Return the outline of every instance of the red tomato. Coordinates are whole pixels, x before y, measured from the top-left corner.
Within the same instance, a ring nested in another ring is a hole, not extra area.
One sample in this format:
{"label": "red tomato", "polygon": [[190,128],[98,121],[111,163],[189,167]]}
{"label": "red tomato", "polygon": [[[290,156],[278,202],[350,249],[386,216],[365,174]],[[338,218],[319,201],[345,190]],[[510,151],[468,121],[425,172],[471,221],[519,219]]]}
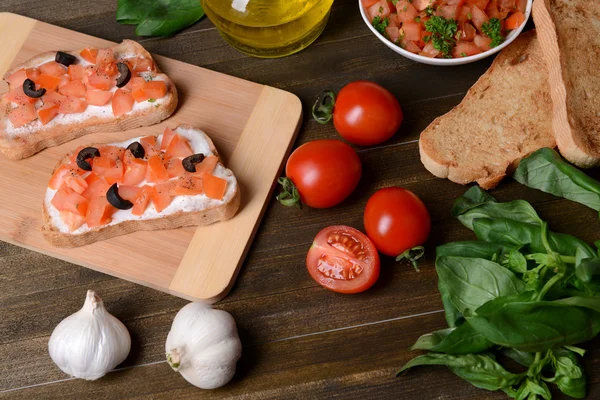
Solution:
{"label": "red tomato", "polygon": [[327,208],[337,205],[349,196],[357,185],[360,179],[362,168],[359,157],[349,145],[337,140],[317,140],[305,144],[296,149],[289,158],[286,165],[286,178],[280,180],[284,187],[284,191],[277,198],[285,205],[299,205],[299,201],[311,207],[318,208]]}
{"label": "red tomato", "polygon": [[[367,146],[381,143],[391,138],[401,125],[403,118],[402,110],[397,100],[389,91],[377,84],[366,81],[356,81],[345,86],[338,94],[333,107],[333,121],[336,129],[345,140],[357,145]],[[330,119],[330,107],[318,101],[313,112],[318,121],[325,122]],[[324,119],[317,118],[320,111],[326,115]],[[324,109],[329,108],[329,113]]]}
{"label": "red tomato", "polygon": [[429,235],[431,226],[430,217],[425,205],[414,193],[399,187],[392,187],[379,190],[368,200],[364,215],[364,225],[367,234],[381,253],[391,256],[403,256],[400,258],[407,258],[416,265],[410,253],[410,249],[423,245]]}
{"label": "red tomato", "polygon": [[307,255],[307,268],[312,278],[323,287],[336,292],[349,294],[363,292],[372,286],[378,280],[380,269],[380,260],[376,249],[371,240],[358,230],[347,226],[330,226],[318,232]]}

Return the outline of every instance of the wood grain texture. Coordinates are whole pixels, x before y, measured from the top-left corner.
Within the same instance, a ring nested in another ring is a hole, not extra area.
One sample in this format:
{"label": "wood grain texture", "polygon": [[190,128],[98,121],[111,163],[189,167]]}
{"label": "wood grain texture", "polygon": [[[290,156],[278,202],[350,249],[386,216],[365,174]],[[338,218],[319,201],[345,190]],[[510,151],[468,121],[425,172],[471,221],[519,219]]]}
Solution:
{"label": "wood grain texture", "polygon": [[[163,399],[184,398],[233,399],[393,399],[422,400],[505,399],[506,395],[475,389],[442,367],[416,369],[400,380],[393,377],[395,370],[416,353],[407,349],[420,334],[445,327],[442,314],[384,321],[439,310],[441,306],[432,262],[434,246],[450,241],[472,239],[474,235],[449,216],[452,203],[467,188],[433,177],[420,165],[415,139],[430,122],[459,103],[467,90],[491,63],[491,59],[455,68],[439,68],[416,64],[399,56],[381,44],[362,22],[355,0],[335,0],[329,24],[320,39],[304,51],[284,59],[259,60],[246,57],[229,47],[207,19],[170,38],[137,38],[152,52],[295,93],[301,100],[307,116],[317,94],[326,88],[338,89],[351,80],[370,79],[388,87],[400,101],[406,116],[399,132],[388,142],[370,149],[357,149],[365,170],[357,191],[338,207],[327,210],[281,208],[272,198],[242,269],[229,295],[216,305],[235,316],[245,348],[233,383],[218,391],[203,391],[193,388],[163,363],[149,364],[163,360],[164,342],[175,313],[185,304],[184,300],[59,260],[0,242],[0,359],[0,399],[98,398]],[[371,289],[360,296],[344,296],[325,291],[316,285],[305,271],[305,254],[316,233],[325,226],[340,223],[362,228],[362,212],[368,198],[377,188],[394,185],[405,186],[423,198],[433,217],[433,231],[419,275],[406,265],[397,265],[388,258],[383,259],[381,280]],[[113,373],[96,382],[71,381],[51,383],[66,378],[47,356],[47,341],[56,323],[80,307],[87,288],[95,289],[104,297],[109,311],[124,321],[133,336],[133,350],[123,366],[132,368]],[[3,0],[1,8],[114,41],[133,37],[133,27],[114,23],[114,0],[98,0],[92,3],[67,0],[61,2],[68,14],[33,0]],[[500,200],[524,199],[530,201],[554,230],[575,234],[589,242],[600,238],[597,214],[581,205],[561,200],[507,180],[491,193]],[[589,399],[600,398],[598,376],[600,357],[597,341],[585,345],[590,351],[584,359],[589,382]],[[332,125],[320,125],[305,117],[295,146],[316,139],[339,137]],[[554,392],[554,399],[564,398]]]}
{"label": "wood grain texture", "polygon": [[[251,241],[276,177],[297,132],[301,109],[298,99],[292,94],[164,58],[158,57],[157,62],[180,89],[180,106],[176,115],[159,125],[122,132],[92,134],[50,149],[24,161],[0,160],[0,201],[5,205],[0,212],[0,239],[126,279],[186,298],[213,302],[224,296],[231,285]],[[58,249],[45,242],[40,233],[41,219],[40,204],[53,167],[60,156],[82,144],[121,141],[130,137],[159,134],[167,125],[173,128],[181,123],[186,123],[204,130],[212,138],[227,164],[232,164],[246,200],[241,212],[242,216],[227,223],[228,229],[237,232],[236,241],[229,241],[227,231],[201,230],[212,242],[199,238],[195,241],[195,255],[179,266],[196,228],[165,231],[139,232],[106,240],[76,249]],[[4,64],[7,56],[13,66],[43,52],[59,49],[77,49],[92,46],[111,46],[109,42],[40,22],[31,23],[29,19],[3,12],[2,17],[17,32],[24,25],[27,39],[8,41],[7,50],[0,58]],[[2,30],[6,37],[12,36],[10,32]],[[228,254],[223,258],[218,254]]]}

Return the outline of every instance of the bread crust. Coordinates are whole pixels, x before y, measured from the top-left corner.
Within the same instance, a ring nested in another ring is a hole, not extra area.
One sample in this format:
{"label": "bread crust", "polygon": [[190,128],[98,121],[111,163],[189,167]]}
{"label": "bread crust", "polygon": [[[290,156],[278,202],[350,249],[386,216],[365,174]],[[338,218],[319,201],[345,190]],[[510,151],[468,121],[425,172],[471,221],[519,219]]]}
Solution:
{"label": "bread crust", "polygon": [[[42,202],[43,223],[41,229],[44,238],[55,247],[77,247],[87,245],[99,241],[139,231],[147,231],[169,229],[174,229],[187,226],[202,226],[230,219],[237,213],[241,202],[241,195],[238,183],[234,193],[229,200],[220,205],[210,207],[200,211],[187,212],[179,211],[160,218],[143,220],[130,220],[111,225],[96,227],[85,232],[77,234],[66,233],[59,230],[52,224],[45,201]],[[219,158],[219,162],[222,162],[220,157],[211,139],[205,135],[212,153]],[[51,175],[66,161],[70,159],[70,154],[66,154],[55,166]],[[179,125],[175,130],[179,128],[190,129],[190,125]],[[91,146],[97,147],[104,144],[92,144]],[[228,170],[233,175],[232,171]]]}
{"label": "bread crust", "polygon": [[[498,185],[501,180],[515,169],[521,159],[541,147],[555,147],[555,142],[547,116],[551,111],[552,106],[547,79],[540,72],[540,66],[545,66],[535,36],[535,31],[525,32],[498,55],[486,73],[471,87],[462,101],[448,113],[435,119],[420,135],[419,150],[422,163],[434,175],[461,184],[476,182],[484,189],[490,189]],[[519,91],[520,98],[509,97]]]}
{"label": "bread crust", "polygon": [[[600,4],[596,1],[583,2],[581,1],[567,2],[560,0],[535,0],[533,4],[533,16],[549,73],[553,106],[553,131],[561,154],[572,163],[584,168],[600,165],[600,113],[599,108],[600,84],[598,84],[598,66],[600,59],[597,52],[594,54],[592,41],[596,39],[600,29],[594,27],[594,20],[600,19]],[[571,23],[565,14],[590,12],[587,16],[579,16],[576,23]],[[571,47],[575,43],[579,47],[577,56],[573,57]],[[560,13],[565,18],[558,18],[553,12]],[[589,105],[582,105],[585,96]],[[581,43],[586,43],[587,47],[581,48]],[[586,36],[590,41],[586,41]]]}
{"label": "bread crust", "polygon": [[[7,110],[10,106],[9,102],[4,99],[0,101],[0,152],[6,157],[13,160],[17,160],[29,157],[48,147],[57,146],[87,134],[98,132],[113,132],[130,130],[138,127],[154,125],[169,117],[176,109],[178,102],[177,90],[172,80],[160,71],[157,65],[156,73],[166,81],[167,93],[165,100],[154,107],[138,110],[119,117],[110,116],[104,117],[93,116],[77,123],[65,124],[58,124],[30,129],[26,134],[7,134],[6,129],[8,119]],[[151,55],[137,42],[129,40],[125,40],[114,48],[117,53],[134,53],[152,59]],[[4,79],[22,68],[28,68],[39,65],[43,61],[48,59],[54,52],[48,52],[39,55],[12,69],[5,74]]]}

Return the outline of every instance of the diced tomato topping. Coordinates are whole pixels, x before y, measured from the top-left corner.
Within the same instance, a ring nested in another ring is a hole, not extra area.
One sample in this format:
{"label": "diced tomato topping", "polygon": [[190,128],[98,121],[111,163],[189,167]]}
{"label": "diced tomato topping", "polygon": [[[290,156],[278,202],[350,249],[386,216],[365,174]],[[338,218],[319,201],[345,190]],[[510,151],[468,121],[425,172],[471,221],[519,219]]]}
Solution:
{"label": "diced tomato topping", "polygon": [[461,41],[472,41],[475,37],[477,33],[476,29],[469,23],[464,23],[462,26],[460,38]]}
{"label": "diced tomato topping", "polygon": [[133,109],[134,104],[134,100],[132,96],[130,91],[122,88],[116,91],[113,96],[112,105],[113,114],[114,114],[116,118],[129,112]]}
{"label": "diced tomato topping", "polygon": [[133,203],[141,192],[142,188],[135,186],[122,184],[118,186],[118,193],[121,198],[131,201]]}
{"label": "diced tomato topping", "polygon": [[22,86],[24,81],[28,78],[25,69],[21,69],[10,75],[7,79],[7,81],[11,88]]}
{"label": "diced tomato topping", "polygon": [[96,64],[97,59],[98,51],[97,49],[89,48],[85,48],[87,49],[83,49],[80,53],[80,55],[83,59],[92,64]]}
{"label": "diced tomato topping", "polygon": [[88,184],[84,178],[75,171],[77,170],[71,169],[64,175],[63,180],[64,184],[70,189],[79,194],[83,193],[88,186]]}
{"label": "diced tomato topping", "polygon": [[130,81],[126,86],[132,91],[132,95],[136,102],[141,102],[146,101],[151,97],[145,93],[143,89],[146,82],[142,77],[132,77]]}
{"label": "diced tomato topping", "polygon": [[158,184],[154,186],[151,197],[152,201],[157,212],[163,211],[171,202],[172,197],[171,193],[175,186],[175,181],[169,181],[167,182]]}
{"label": "diced tomato topping", "polygon": [[485,12],[484,12],[476,6],[472,6],[472,22],[479,32],[482,32],[482,25],[489,20],[489,18]]}
{"label": "diced tomato topping", "polygon": [[80,113],[85,111],[87,107],[87,104],[84,99],[68,96],[65,101],[60,104],[59,108],[59,112],[64,114],[75,113]]}
{"label": "diced tomato topping", "polygon": [[37,79],[35,81],[36,84],[45,89],[48,91],[53,91],[57,89],[63,78],[50,75],[43,73],[41,73]]}
{"label": "diced tomato topping", "polygon": [[[92,173],[91,173],[86,176],[85,180],[88,184],[88,189],[87,187],[86,192],[89,188],[89,184],[90,185],[100,179],[96,174]],[[87,161],[89,162],[94,161],[91,159]]]}
{"label": "diced tomato topping", "polygon": [[65,66],[54,61],[50,61],[41,65],[38,67],[41,73],[43,74],[50,75],[56,77],[61,77],[67,73],[67,70]]}
{"label": "diced tomato topping", "polygon": [[66,85],[72,82],[69,76],[65,75],[66,76],[61,77],[61,79],[58,85],[59,90]]}
{"label": "diced tomato topping", "polygon": [[412,3],[412,4],[418,11],[422,11],[433,3],[434,0],[413,0]]}
{"label": "diced tomato topping", "polygon": [[104,177],[108,184],[121,183],[123,182],[124,167],[123,158],[125,150],[124,148],[112,146],[99,147],[99,151],[102,156],[94,158],[93,168],[93,172],[99,176]]}
{"label": "diced tomato topping", "polygon": [[401,22],[414,22],[414,20],[419,14],[416,8],[407,0],[397,0],[396,6],[398,17]]}
{"label": "diced tomato topping", "polygon": [[27,103],[25,104],[20,104],[15,108],[10,109],[8,112],[8,117],[14,127],[17,128],[25,125],[31,122],[37,118],[36,110],[32,103]]}
{"label": "diced tomato topping", "polygon": [[182,157],[184,158],[193,155],[193,153],[186,139],[179,135],[175,135],[171,140],[169,144],[165,153],[167,157]]}
{"label": "diced tomato topping", "polygon": [[86,102],[90,105],[99,106],[103,106],[109,103],[113,95],[111,91],[104,91],[100,90],[88,89],[85,93]]}
{"label": "diced tomato topping", "polygon": [[161,143],[160,150],[162,151],[166,151],[171,141],[175,136],[176,135],[174,131],[167,127],[165,129],[161,139]]}
{"label": "diced tomato topping", "polygon": [[87,76],[87,80],[88,86],[100,90],[110,90],[114,84],[114,80],[108,76],[100,73],[93,73]]}
{"label": "diced tomato topping", "polygon": [[484,10],[486,9],[489,2],[489,0],[465,0],[465,4],[467,4],[471,6],[477,6],[480,10]]}
{"label": "diced tomato topping", "polygon": [[158,154],[158,149],[156,143],[156,137],[154,136],[148,136],[140,139],[140,143],[141,143],[145,151],[145,156],[148,160],[152,155]]}
{"label": "diced tomato topping", "polygon": [[62,95],[70,97],[77,97],[82,98],[86,96],[86,90],[85,86],[81,80],[73,80],[75,81],[70,81],[59,89],[59,91]]}
{"label": "diced tomato topping", "polygon": [[70,211],[79,215],[85,216],[88,208],[88,200],[79,194],[73,191],[66,189],[61,189],[56,192],[51,201],[52,205],[57,208],[58,211]]}
{"label": "diced tomato topping", "polygon": [[476,35],[473,42],[482,52],[486,51],[491,49],[491,39],[488,37],[484,35]]}
{"label": "diced tomato topping", "polygon": [[379,1],[377,0],[361,0],[361,3],[364,8],[367,8],[373,5]]}
{"label": "diced tomato topping", "polygon": [[207,157],[201,162],[202,163],[196,165],[196,172],[193,174],[201,175],[208,174],[212,174],[218,162],[218,157],[214,156],[215,155],[211,155]]}
{"label": "diced tomato topping", "polygon": [[482,52],[480,48],[472,42],[458,42],[453,50],[453,57],[458,58],[478,54]]}
{"label": "diced tomato topping", "polygon": [[126,150],[123,158],[124,160],[124,166],[123,185],[137,185],[144,181],[146,176],[147,168],[148,164],[144,160],[135,158],[132,153],[128,150]]}
{"label": "diced tomato topping", "polygon": [[143,214],[147,208],[153,193],[154,189],[152,186],[144,185],[141,189],[137,197],[134,202],[134,206],[132,210],[132,214],[139,216]]}
{"label": "diced tomato topping", "polygon": [[108,48],[106,49],[99,49],[97,55],[96,64],[99,70],[109,75],[109,76],[115,74],[116,70],[114,52],[113,48]]}
{"label": "diced tomato topping", "polygon": [[165,97],[166,93],[166,84],[164,81],[157,80],[144,83],[143,89],[144,93],[152,99],[159,99]]}
{"label": "diced tomato topping", "polygon": [[517,0],[497,0],[497,7],[500,12],[504,12],[508,13],[516,9],[517,5]]}
{"label": "diced tomato topping", "polygon": [[402,24],[402,28],[404,32],[404,39],[410,41],[419,41],[421,38],[422,29],[422,25],[419,23],[407,21]]}
{"label": "diced tomato topping", "polygon": [[45,92],[47,93],[42,96],[42,100],[45,104],[48,103],[61,104],[66,101],[67,97],[63,96],[56,92]]}
{"label": "diced tomato topping", "polygon": [[59,105],[54,103],[45,103],[42,107],[37,110],[37,114],[40,121],[44,126],[51,121],[59,112]]}
{"label": "diced tomato topping", "polygon": [[84,69],[82,65],[80,64],[73,64],[68,67],[68,73],[71,80],[82,80],[83,78],[84,73]]}
{"label": "diced tomato topping", "polygon": [[61,165],[54,173],[52,177],[49,182],[49,183],[48,187],[54,190],[58,190],[62,185],[64,181],[64,178],[67,173],[72,170],[71,168],[65,165]]}
{"label": "diced tomato topping", "polygon": [[176,184],[175,191],[176,195],[194,195],[201,194],[203,190],[203,177],[195,176],[191,174],[186,172],[178,179]]}
{"label": "diced tomato topping", "polygon": [[433,58],[437,57],[439,55],[440,51],[434,48],[433,44],[431,41],[427,43],[419,54],[420,55],[428,57]]}
{"label": "diced tomato topping", "polygon": [[169,175],[167,170],[163,163],[163,158],[159,155],[152,155],[148,160],[148,165],[146,177],[147,182],[152,183],[158,183],[163,182],[169,179]]}
{"label": "diced tomato topping", "polygon": [[28,78],[34,81],[35,81],[39,78],[40,74],[40,73],[39,69],[35,68],[27,68],[25,71]]}
{"label": "diced tomato topping", "polygon": [[386,33],[389,40],[395,43],[397,42],[400,36],[400,31],[398,27],[396,26],[390,26],[386,27]]}
{"label": "diced tomato topping", "polygon": [[152,60],[140,57],[138,57],[135,63],[134,72],[141,72],[154,71],[154,65]]}
{"label": "diced tomato topping", "polygon": [[517,0],[516,9],[522,13],[525,14],[526,12],[528,1],[526,0]]}
{"label": "diced tomato topping", "polygon": [[460,12],[457,19],[457,20],[460,26],[461,25],[465,23],[470,23],[472,18],[472,9],[470,5],[465,3],[460,9]]}
{"label": "diced tomato topping", "polygon": [[89,200],[100,197],[105,196],[107,192],[111,185],[108,184],[104,178],[98,178],[97,174],[91,173],[86,180],[87,181],[89,177],[94,176],[97,178],[92,178],[88,180],[94,180],[91,182],[87,182],[89,183],[88,187],[82,194],[82,196]]}
{"label": "diced tomato topping", "polygon": [[202,177],[202,187],[205,195],[210,198],[214,199],[221,200],[226,192],[227,182],[226,180],[215,176],[210,174],[204,174]]}
{"label": "diced tomato topping", "polygon": [[88,207],[88,211],[86,215],[86,222],[88,227],[92,228],[104,225],[110,222],[112,214],[117,210],[114,207],[110,205],[105,196],[100,197],[96,197],[91,200]]}
{"label": "diced tomato topping", "polygon": [[512,30],[516,29],[522,25],[525,21],[525,16],[522,12],[518,11],[517,11],[507,18],[505,24],[505,28],[508,30]]}
{"label": "diced tomato topping", "polygon": [[70,211],[60,211],[60,216],[62,221],[66,224],[70,231],[74,231],[80,227],[85,223],[85,215],[81,215]]}
{"label": "diced tomato topping", "polygon": [[18,86],[6,94],[6,99],[17,104],[22,104],[35,103],[37,99],[33,98],[30,97],[25,94],[22,86]]}
{"label": "diced tomato topping", "polygon": [[182,164],[182,160],[178,158],[172,158],[167,162],[167,166],[166,166],[168,174],[170,178],[177,177],[182,175],[186,172]]}
{"label": "diced tomato topping", "polygon": [[372,20],[376,17],[384,18],[388,16],[390,13],[390,8],[387,1],[385,0],[379,0],[378,2],[371,6],[367,9],[367,13],[369,16],[370,20]]}
{"label": "diced tomato topping", "polygon": [[394,14],[390,14],[388,17],[389,23],[389,27],[400,27],[401,22],[399,19],[397,14],[395,12]]}
{"label": "diced tomato topping", "polygon": [[441,16],[447,19],[457,19],[460,15],[461,10],[462,6],[460,5],[451,5],[447,4],[449,5],[445,5],[438,7],[436,14],[436,15]]}
{"label": "diced tomato topping", "polygon": [[413,41],[403,41],[402,44],[405,50],[417,54],[422,51],[421,50],[421,49],[417,43]]}

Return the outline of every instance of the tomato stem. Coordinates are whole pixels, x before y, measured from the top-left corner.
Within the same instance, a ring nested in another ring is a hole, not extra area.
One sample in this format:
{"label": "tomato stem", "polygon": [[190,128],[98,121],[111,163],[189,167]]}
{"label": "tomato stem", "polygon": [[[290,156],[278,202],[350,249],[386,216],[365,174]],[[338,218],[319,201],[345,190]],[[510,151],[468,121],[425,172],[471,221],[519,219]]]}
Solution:
{"label": "tomato stem", "polygon": [[405,259],[409,261],[413,266],[418,273],[419,271],[417,260],[424,256],[425,251],[423,246],[417,246],[407,250],[395,258],[397,262],[401,261]]}
{"label": "tomato stem", "polygon": [[282,190],[276,198],[282,205],[287,206],[294,206],[300,209],[302,208],[302,204],[299,193],[296,187],[293,183],[289,178],[280,177],[277,182],[282,186]]}
{"label": "tomato stem", "polygon": [[328,90],[318,97],[312,109],[312,113],[313,117],[318,123],[322,124],[326,124],[332,119],[336,96],[335,92]]}

